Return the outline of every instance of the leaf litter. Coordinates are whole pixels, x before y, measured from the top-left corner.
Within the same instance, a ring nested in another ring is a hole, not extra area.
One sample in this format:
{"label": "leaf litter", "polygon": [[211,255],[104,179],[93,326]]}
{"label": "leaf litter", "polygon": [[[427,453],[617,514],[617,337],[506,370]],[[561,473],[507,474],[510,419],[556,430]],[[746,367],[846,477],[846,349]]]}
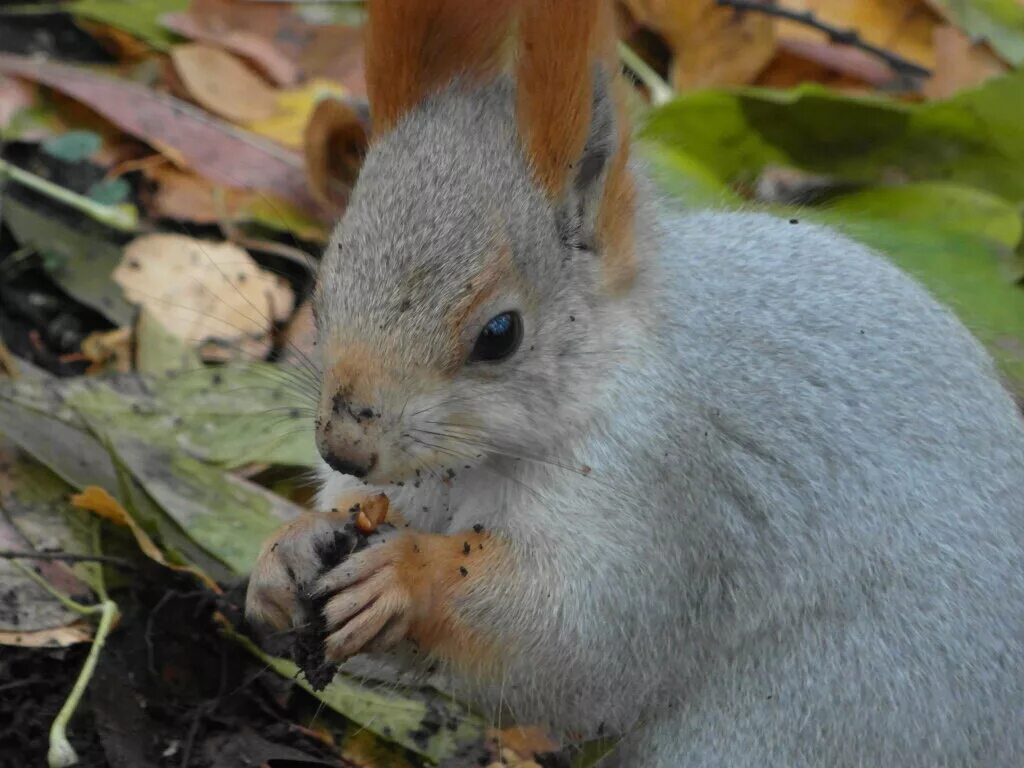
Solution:
{"label": "leaf litter", "polygon": [[[427,685],[398,686],[341,674],[319,692],[292,661],[255,645],[240,612],[245,575],[267,533],[303,511],[310,498],[317,353],[309,297],[316,255],[347,200],[372,134],[362,76],[361,4],[254,3],[231,0],[74,0],[60,12],[18,16],[18,35],[0,34],[0,368],[21,374],[17,382],[0,378],[0,544],[35,558],[0,558],[7,595],[0,602],[0,678],[19,682],[0,697],[0,750],[37,761],[47,749],[48,713],[60,709],[97,628],[96,619],[67,608],[55,593],[98,608],[109,589],[122,617],[105,642],[68,734],[83,763],[141,766],[171,763],[220,767],[243,755],[324,765],[516,764],[552,745],[544,739],[493,738],[483,717]],[[1017,393],[1024,393],[1024,248],[1021,243],[1024,158],[1023,6],[1016,0],[785,0],[768,9],[742,2],[621,0],[619,20],[639,98],[655,95],[661,106],[638,104],[641,146],[659,186],[688,205],[764,209],[779,216],[829,223],[880,250],[953,308],[993,352]],[[595,763],[602,746],[575,751],[575,766]],[[27,565],[46,587],[13,564]]]}

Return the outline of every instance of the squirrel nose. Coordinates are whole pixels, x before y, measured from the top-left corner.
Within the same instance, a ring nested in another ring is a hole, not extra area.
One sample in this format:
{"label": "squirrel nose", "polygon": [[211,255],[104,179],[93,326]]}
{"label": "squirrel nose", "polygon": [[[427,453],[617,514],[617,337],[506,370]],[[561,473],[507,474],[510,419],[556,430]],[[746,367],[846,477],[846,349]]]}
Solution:
{"label": "squirrel nose", "polygon": [[362,479],[369,475],[378,464],[378,454],[372,450],[379,415],[371,408],[356,404],[339,392],[332,399],[330,413],[325,415],[318,425],[317,443],[319,452],[326,463],[336,471]]}
{"label": "squirrel nose", "polygon": [[321,444],[320,451],[325,462],[333,469],[343,474],[350,475],[360,479],[366,477],[375,467],[378,459],[377,454],[361,454],[353,452],[340,453],[326,445]]}

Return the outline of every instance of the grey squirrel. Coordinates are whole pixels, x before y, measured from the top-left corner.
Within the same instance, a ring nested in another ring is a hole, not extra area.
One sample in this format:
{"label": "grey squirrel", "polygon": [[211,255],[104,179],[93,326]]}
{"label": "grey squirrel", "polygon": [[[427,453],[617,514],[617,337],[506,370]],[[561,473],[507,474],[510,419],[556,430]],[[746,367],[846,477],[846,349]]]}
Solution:
{"label": "grey squirrel", "polygon": [[[758,214],[679,210],[656,196],[630,151],[630,131],[616,65],[610,6],[594,0],[370,0],[366,69],[375,136],[345,214],[324,254],[315,300],[323,376],[316,437],[322,457],[320,508],[269,540],[249,582],[248,615],[283,629],[305,621],[298,596],[311,585],[324,598],[329,659],[415,646],[459,680],[459,691],[561,734],[619,736],[619,748],[604,766],[660,767],[1024,766],[1024,423],[986,353],[950,312],[877,254],[829,229]],[[350,499],[383,490],[406,522],[324,574],[317,553],[341,522]]]}

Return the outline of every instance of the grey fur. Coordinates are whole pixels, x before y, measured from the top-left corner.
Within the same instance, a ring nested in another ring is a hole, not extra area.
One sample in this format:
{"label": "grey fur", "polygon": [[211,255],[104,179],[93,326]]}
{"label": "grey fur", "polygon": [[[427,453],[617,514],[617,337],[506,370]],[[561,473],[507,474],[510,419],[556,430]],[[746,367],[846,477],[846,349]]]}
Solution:
{"label": "grey fur", "polygon": [[[511,87],[503,83],[470,94],[455,87],[425,104],[371,150],[350,207],[325,258],[318,299],[321,336],[355,337],[376,347],[400,384],[372,405],[383,413],[380,439],[431,464],[419,487],[390,485],[412,477],[394,467],[373,478],[422,529],[455,532],[480,523],[511,541],[516,563],[494,590],[477,593],[461,607],[465,619],[499,635],[510,645],[500,681],[461,679],[459,685],[497,706],[499,697],[521,721],[544,721],[558,730],[625,734],[617,764],[640,767],[1024,766],[1024,424],[986,354],[959,322],[906,276],[866,248],[824,228],[758,215],[674,210],[645,191],[641,198],[640,274],[627,295],[611,299],[599,290],[599,254],[569,249],[560,236],[557,212],[531,183],[515,132]],[[514,360],[498,366],[466,366],[449,381],[416,375],[439,362],[447,341],[444,314],[493,247],[496,221],[508,238],[523,287],[506,297],[525,313],[526,341]],[[429,451],[404,436],[432,421],[474,423],[478,442],[433,438],[465,458]],[[354,481],[324,469],[324,504]],[[450,487],[432,475],[450,466],[458,472]]]}

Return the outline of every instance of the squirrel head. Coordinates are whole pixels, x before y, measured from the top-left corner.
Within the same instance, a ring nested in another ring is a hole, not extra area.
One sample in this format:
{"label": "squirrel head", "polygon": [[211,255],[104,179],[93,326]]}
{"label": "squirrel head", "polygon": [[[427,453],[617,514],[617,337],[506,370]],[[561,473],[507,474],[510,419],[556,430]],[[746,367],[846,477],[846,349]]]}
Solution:
{"label": "squirrel head", "polygon": [[393,483],[462,469],[491,455],[542,456],[573,433],[588,416],[588,395],[603,378],[617,340],[613,306],[629,288],[637,268],[632,244],[633,184],[626,165],[629,131],[617,81],[610,7],[594,0],[370,0],[366,71],[375,133],[346,212],[324,254],[314,305],[324,369],[316,436],[322,456],[333,469],[376,483]]}

